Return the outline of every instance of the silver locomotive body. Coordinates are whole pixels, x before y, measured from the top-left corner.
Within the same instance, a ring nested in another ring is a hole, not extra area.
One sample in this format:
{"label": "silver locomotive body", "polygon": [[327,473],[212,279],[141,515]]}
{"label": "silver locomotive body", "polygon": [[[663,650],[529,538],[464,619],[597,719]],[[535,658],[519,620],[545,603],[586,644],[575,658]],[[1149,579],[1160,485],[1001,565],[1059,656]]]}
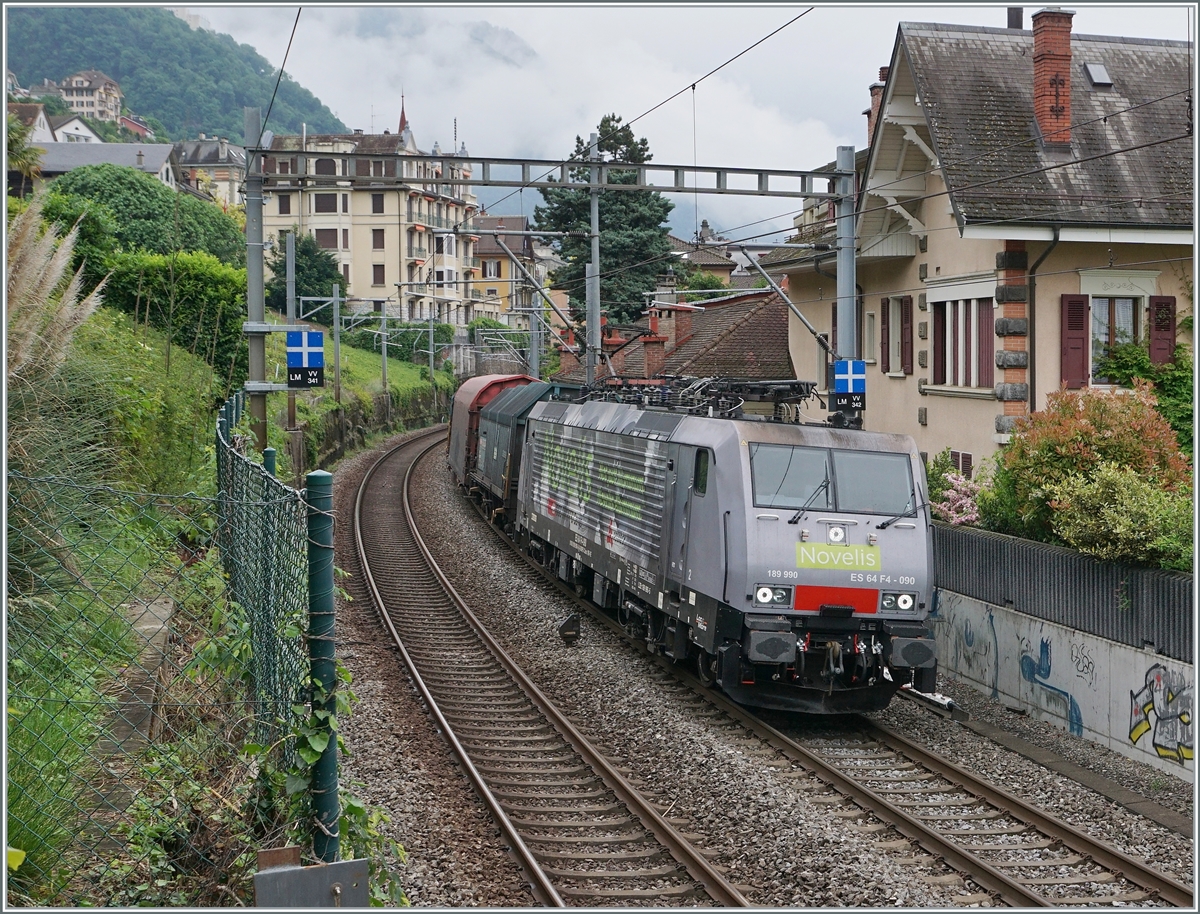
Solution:
{"label": "silver locomotive body", "polygon": [[932,691],[936,667],[934,640],[924,623],[933,600],[932,544],[921,461],[910,437],[778,422],[703,417],[612,402],[575,402],[538,402],[528,412],[512,530],[521,545],[567,583],[617,614],[626,629],[669,657],[694,660],[699,674],[745,704],[821,713],[882,709],[899,685],[912,681],[922,691]]}

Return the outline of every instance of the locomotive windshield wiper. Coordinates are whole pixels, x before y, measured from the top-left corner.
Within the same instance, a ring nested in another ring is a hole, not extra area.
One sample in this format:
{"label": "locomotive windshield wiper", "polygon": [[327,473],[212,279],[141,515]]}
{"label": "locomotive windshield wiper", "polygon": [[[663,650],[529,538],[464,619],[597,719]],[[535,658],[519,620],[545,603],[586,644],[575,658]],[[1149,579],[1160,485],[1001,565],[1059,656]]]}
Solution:
{"label": "locomotive windshield wiper", "polygon": [[827,474],[822,483],[817,487],[804,504],[787,523],[793,525],[797,524],[806,511],[811,507],[819,494],[828,489],[830,481]]}
{"label": "locomotive windshield wiper", "polygon": [[893,523],[905,517],[916,517],[916,512],[923,508],[928,507],[930,503],[926,502],[902,513],[888,519],[876,525],[876,529],[885,529]]}

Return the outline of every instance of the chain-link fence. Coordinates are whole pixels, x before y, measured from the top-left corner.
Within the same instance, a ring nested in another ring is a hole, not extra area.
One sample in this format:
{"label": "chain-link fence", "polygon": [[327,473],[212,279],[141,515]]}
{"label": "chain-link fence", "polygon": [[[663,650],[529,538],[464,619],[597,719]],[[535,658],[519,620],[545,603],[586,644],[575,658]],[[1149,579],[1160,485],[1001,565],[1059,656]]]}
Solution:
{"label": "chain-link fence", "polygon": [[307,608],[306,509],[300,495],[240,453],[229,432],[239,405],[226,406],[217,439],[217,495],[212,497],[154,495],[79,484],[67,478],[7,476],[7,845],[26,854],[18,869],[9,872],[7,900],[10,905],[252,905],[246,877],[253,869],[256,849],[272,845],[280,832],[279,798],[264,781],[262,758],[241,751],[248,741],[287,750],[289,708],[303,696],[307,672],[303,635]]}

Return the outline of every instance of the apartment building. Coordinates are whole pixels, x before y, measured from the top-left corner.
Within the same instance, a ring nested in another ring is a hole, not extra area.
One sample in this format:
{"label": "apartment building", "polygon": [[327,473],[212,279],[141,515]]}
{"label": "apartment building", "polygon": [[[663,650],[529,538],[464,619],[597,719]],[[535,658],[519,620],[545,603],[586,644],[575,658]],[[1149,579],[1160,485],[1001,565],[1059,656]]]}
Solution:
{"label": "apartment building", "polygon": [[116,122],[121,116],[123,96],[117,82],[98,70],[88,69],[71,75],[58,84],[47,78],[42,85],[43,93],[52,92],[61,96],[73,113],[85,117]]}
{"label": "apartment building", "polygon": [[375,310],[405,321],[435,320],[463,327],[474,318],[482,293],[474,292],[471,284],[478,270],[474,216],[478,208],[477,199],[463,187],[442,183],[439,178],[470,178],[465,146],[440,161],[414,160],[410,157],[442,154],[437,143],[428,155],[417,148],[403,111],[398,132],[275,136],[264,159],[264,236],[277,239],[295,226],[336,257],[346,278],[351,310]]}

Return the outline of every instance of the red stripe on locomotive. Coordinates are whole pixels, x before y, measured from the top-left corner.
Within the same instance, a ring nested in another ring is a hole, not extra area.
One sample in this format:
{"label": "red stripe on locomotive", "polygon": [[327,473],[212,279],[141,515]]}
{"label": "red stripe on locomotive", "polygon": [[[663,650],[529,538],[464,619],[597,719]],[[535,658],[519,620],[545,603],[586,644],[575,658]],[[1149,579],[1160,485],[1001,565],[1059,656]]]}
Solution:
{"label": "red stripe on locomotive", "polygon": [[841,587],[813,586],[797,586],[795,590],[794,609],[806,611],[818,611],[822,605],[852,606],[855,613],[864,613],[875,614],[878,608],[880,591],[876,589]]}

